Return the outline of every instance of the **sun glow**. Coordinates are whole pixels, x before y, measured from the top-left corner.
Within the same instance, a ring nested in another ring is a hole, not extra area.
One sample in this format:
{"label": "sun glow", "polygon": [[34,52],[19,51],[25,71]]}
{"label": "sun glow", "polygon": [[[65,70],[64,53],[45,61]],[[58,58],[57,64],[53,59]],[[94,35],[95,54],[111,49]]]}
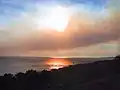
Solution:
{"label": "sun glow", "polygon": [[54,30],[61,32],[63,32],[67,26],[68,25],[69,15],[68,8],[63,7],[59,6],[55,7],[54,7],[48,10],[48,13],[44,16],[45,17],[41,19],[43,20],[38,21],[38,26],[41,28],[46,28]]}
{"label": "sun glow", "polygon": [[57,69],[62,68],[64,67],[72,64],[72,62],[66,59],[60,58],[52,58],[54,59],[50,59],[45,62],[45,64],[49,66],[49,70],[53,69]]}

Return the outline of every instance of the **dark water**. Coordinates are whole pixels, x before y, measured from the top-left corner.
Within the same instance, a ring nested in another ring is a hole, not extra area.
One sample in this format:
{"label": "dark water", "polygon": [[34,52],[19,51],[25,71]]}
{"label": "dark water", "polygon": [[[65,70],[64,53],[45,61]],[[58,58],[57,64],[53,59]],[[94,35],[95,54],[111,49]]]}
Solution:
{"label": "dark water", "polygon": [[[39,71],[50,68],[46,65],[45,66],[45,61],[49,59],[49,58],[34,57],[0,57],[0,75],[3,75],[5,73],[10,73],[14,74],[18,72],[25,72],[27,70],[31,69]],[[98,60],[97,58],[69,58],[66,60],[70,60],[70,61],[75,63],[73,64],[87,63]],[[103,59],[102,57],[101,60]]]}

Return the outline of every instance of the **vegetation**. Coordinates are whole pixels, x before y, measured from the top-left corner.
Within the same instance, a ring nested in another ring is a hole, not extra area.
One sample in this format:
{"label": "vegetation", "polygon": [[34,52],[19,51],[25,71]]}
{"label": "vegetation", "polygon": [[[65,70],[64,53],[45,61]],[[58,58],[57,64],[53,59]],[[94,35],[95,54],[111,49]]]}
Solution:
{"label": "vegetation", "polygon": [[56,70],[52,70],[50,71],[43,70],[42,72],[38,72],[34,70],[29,70],[24,73],[20,72],[14,75],[12,74],[4,74],[4,76],[0,76],[0,86],[1,90],[120,90],[120,56],[117,56],[112,60],[97,61],[93,63],[84,64],[80,64],[67,67]]}

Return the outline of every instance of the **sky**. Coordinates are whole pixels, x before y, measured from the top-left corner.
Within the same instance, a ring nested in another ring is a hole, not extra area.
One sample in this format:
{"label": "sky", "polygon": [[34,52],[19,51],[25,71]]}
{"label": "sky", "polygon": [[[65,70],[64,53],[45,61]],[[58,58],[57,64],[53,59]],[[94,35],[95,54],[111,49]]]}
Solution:
{"label": "sky", "polygon": [[[37,56],[64,57],[91,57],[114,56],[118,54],[119,54],[119,50],[120,24],[119,26],[120,20],[120,1],[118,0],[0,0],[0,56]],[[54,29],[64,29],[64,31],[60,32]]]}

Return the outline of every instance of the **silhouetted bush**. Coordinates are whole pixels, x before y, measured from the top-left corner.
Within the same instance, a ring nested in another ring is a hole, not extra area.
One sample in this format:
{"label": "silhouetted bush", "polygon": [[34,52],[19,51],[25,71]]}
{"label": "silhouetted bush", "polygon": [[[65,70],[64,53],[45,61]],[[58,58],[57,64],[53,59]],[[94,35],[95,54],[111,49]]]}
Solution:
{"label": "silhouetted bush", "polygon": [[120,60],[120,55],[119,55],[115,57],[115,60]]}

